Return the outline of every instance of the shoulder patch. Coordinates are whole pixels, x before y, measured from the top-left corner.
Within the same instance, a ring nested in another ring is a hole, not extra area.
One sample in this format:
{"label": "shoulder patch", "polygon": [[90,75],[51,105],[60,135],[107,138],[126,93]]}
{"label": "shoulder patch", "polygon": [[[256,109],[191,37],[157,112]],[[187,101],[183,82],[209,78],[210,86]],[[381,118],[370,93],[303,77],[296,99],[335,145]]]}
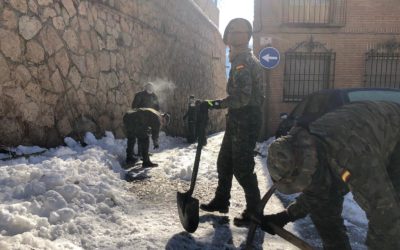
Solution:
{"label": "shoulder patch", "polygon": [[246,67],[245,66],[244,64],[239,64],[241,65],[236,66],[235,70],[236,68],[236,70],[240,70]]}

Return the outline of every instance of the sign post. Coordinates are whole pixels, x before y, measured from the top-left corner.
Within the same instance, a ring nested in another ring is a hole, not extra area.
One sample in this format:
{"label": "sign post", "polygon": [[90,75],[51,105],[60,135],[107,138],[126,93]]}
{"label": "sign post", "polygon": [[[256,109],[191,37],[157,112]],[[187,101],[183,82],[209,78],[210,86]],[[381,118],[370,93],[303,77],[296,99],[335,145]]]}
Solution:
{"label": "sign post", "polygon": [[268,116],[269,112],[270,78],[270,73],[271,69],[277,67],[280,61],[280,54],[279,52],[276,48],[268,46],[270,47],[266,47],[260,51],[259,56],[259,60],[262,67],[266,68],[266,69],[263,75],[265,84],[264,91],[267,97],[267,99],[264,105],[263,109],[262,128],[259,135],[259,140],[262,140],[261,141],[266,139],[268,134],[268,130],[266,118]]}
{"label": "sign post", "polygon": [[279,63],[280,61],[280,54],[278,50],[276,48],[272,47],[267,47],[263,49],[262,49],[259,54],[259,59],[261,64],[264,68],[271,69],[275,68]]}

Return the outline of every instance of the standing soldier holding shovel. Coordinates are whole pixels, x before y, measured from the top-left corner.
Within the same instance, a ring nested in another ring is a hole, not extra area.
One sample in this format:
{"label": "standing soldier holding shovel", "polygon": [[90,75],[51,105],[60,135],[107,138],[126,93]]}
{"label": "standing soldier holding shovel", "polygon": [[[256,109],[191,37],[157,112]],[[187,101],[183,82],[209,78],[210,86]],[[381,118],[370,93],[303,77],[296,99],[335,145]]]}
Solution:
{"label": "standing soldier holding shovel", "polygon": [[246,20],[241,18],[237,18],[230,21],[225,30],[223,37],[223,41],[230,48],[229,57],[231,64],[231,68],[227,85],[227,91],[228,95],[225,99],[219,100],[205,101],[200,105],[205,105],[210,109],[219,109],[228,108],[228,113],[226,119],[226,129],[217,161],[218,183],[214,198],[207,204],[202,204],[200,207],[203,211],[227,213],[229,210],[230,198],[233,175],[245,191],[246,208],[240,217],[234,219],[235,226],[247,226],[251,223],[250,214],[256,213],[256,207],[260,199],[260,192],[258,186],[257,177],[254,171],[254,149],[261,125],[261,108],[263,101],[261,82],[261,68],[258,61],[252,54],[248,47],[249,41],[252,35],[252,29],[251,24]]}

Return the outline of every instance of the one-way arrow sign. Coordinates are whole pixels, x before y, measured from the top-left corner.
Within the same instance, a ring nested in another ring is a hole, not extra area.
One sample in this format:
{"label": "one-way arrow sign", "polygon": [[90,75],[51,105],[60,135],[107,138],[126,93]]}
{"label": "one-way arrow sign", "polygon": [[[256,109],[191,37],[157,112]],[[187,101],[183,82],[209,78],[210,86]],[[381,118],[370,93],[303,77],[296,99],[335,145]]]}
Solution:
{"label": "one-way arrow sign", "polygon": [[276,48],[272,47],[267,47],[263,49],[262,49],[259,54],[259,59],[262,66],[268,69],[270,69],[274,68],[279,64],[280,58],[280,54],[278,50]]}
{"label": "one-way arrow sign", "polygon": [[278,60],[278,57],[274,56],[270,56],[270,54],[268,54],[262,57],[262,58],[268,62],[271,60]]}

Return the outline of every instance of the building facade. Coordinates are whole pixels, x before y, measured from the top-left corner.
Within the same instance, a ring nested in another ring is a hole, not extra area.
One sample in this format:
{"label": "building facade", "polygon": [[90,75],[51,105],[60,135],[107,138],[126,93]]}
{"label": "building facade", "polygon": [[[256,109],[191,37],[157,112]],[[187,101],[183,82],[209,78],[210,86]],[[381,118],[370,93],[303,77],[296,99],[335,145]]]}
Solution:
{"label": "building facade", "polygon": [[194,0],[194,1],[210,19],[218,28],[219,25],[219,10],[217,6],[218,2],[218,0]]}
{"label": "building facade", "polygon": [[266,125],[264,131],[269,137],[273,135],[280,121],[279,114],[283,112],[290,112],[297,103],[304,97],[313,92],[327,88],[377,87],[400,88],[400,3],[394,0],[255,0],[254,37],[254,50],[256,54],[265,47],[270,46],[277,48],[281,56],[280,64],[272,70],[265,70],[265,88],[267,96],[267,102],[265,106],[265,115]]}

